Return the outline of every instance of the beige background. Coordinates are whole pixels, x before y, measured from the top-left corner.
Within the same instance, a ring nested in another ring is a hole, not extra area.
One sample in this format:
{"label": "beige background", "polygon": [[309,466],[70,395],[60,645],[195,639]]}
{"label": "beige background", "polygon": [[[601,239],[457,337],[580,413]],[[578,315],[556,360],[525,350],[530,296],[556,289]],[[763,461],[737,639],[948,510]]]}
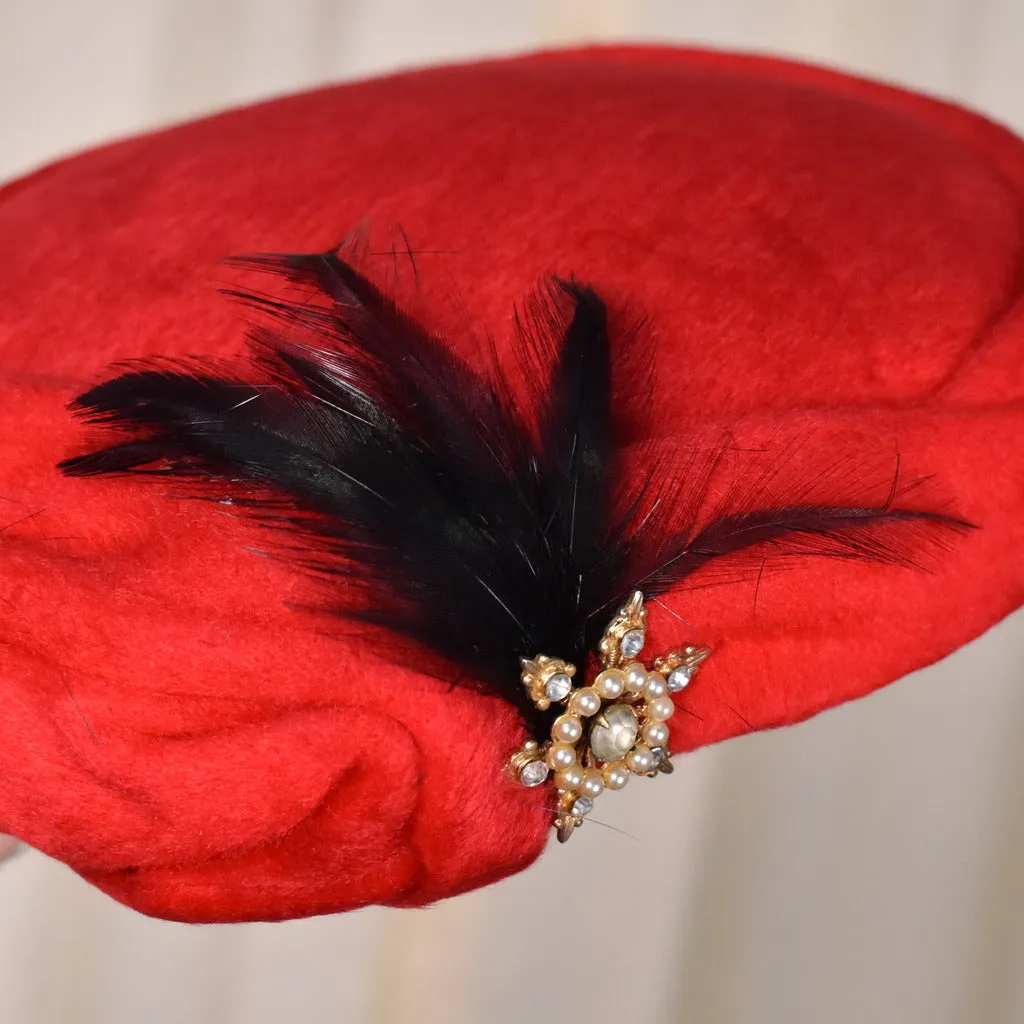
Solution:
{"label": "beige background", "polygon": [[[593,827],[578,847],[551,850],[535,869],[492,888],[417,913],[380,910],[281,925],[194,928],[147,920],[106,900],[58,865],[30,852],[0,868],[0,1024],[262,1024],[276,1021],[511,1023],[535,1020],[720,1024],[1019,1024],[1024,1020],[1024,617],[1020,614],[948,661],[871,698],[788,731],[751,737],[688,757],[670,782],[602,801],[601,820],[629,834]],[[1013,0],[557,0],[520,3],[468,0],[0,0],[0,179],[96,141],[249,99],[400,66],[591,38],[657,38],[796,54],[950,95],[1024,129],[1024,2]],[[546,928],[555,918],[572,921],[571,970]],[[609,894],[627,884],[636,901],[624,909]]]}

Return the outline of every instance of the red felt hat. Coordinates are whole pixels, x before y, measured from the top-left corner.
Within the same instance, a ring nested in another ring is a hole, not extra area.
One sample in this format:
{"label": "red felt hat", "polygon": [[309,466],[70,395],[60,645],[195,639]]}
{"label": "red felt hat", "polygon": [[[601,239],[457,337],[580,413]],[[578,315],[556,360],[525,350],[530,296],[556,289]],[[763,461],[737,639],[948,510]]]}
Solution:
{"label": "red felt hat", "polygon": [[[261,527],[210,502],[183,500],[173,481],[61,475],[56,465],[91,441],[66,405],[118,361],[153,356],[237,357],[246,346],[239,310],[217,292],[224,257],[245,251],[323,251],[359,224],[400,225],[416,254],[415,310],[472,362],[471,334],[511,345],[516,307],[545,274],[588,281],[617,309],[644,316],[640,340],[655,362],[644,451],[727,445],[718,497],[737,501],[750,474],[773,493],[842,501],[849,486],[947,513],[977,526],[922,554],[920,569],[853,559],[797,558],[781,572],[696,575],[650,607],[649,647],[701,642],[714,652],[676,702],[671,747],[680,752],[747,731],[792,723],[877,688],[950,653],[1019,606],[1024,595],[1024,324],[1019,257],[1024,191],[1024,145],[1003,129],[951,105],[826,71],[760,58],[649,48],[562,53],[417,72],[289,97],[112,145],[46,168],[0,191],[0,334],[3,446],[0,450],[0,828],[60,859],[114,897],[146,913],[192,921],[286,918],[377,904],[418,905],[490,882],[527,866],[545,847],[552,821],[502,769],[526,736],[521,715],[505,701],[439,680],[412,652],[399,665],[371,630],[338,620],[324,604],[325,585],[284,559],[257,557]],[[370,244],[362,253],[365,273],[391,285],[399,258]]]}

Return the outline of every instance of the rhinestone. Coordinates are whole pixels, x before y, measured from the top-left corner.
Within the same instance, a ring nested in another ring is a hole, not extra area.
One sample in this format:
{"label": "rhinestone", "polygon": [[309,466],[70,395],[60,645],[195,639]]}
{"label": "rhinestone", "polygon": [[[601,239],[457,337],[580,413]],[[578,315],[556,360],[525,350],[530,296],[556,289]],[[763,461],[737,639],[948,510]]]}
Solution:
{"label": "rhinestone", "polygon": [[651,753],[654,759],[655,766],[660,765],[664,758],[665,754],[664,748],[658,747],[651,748]]}
{"label": "rhinestone", "polygon": [[694,669],[692,666],[684,665],[680,665],[671,671],[667,678],[667,688],[670,693],[677,693],[684,689],[691,681]]}
{"label": "rhinestone", "polygon": [[548,680],[545,687],[545,694],[548,699],[552,701],[561,701],[568,695],[572,688],[572,683],[570,677],[564,673],[557,673]]}
{"label": "rhinestone", "polygon": [[626,658],[634,658],[642,650],[645,640],[645,631],[642,629],[631,629],[624,634],[621,641],[621,649],[622,655]]}
{"label": "rhinestone", "polygon": [[619,760],[635,745],[639,731],[638,719],[632,708],[625,704],[617,704],[605,709],[595,720],[589,738],[590,748],[596,758],[602,762],[614,762]]}
{"label": "rhinestone", "polygon": [[593,808],[593,800],[585,796],[580,796],[574,802],[571,808],[571,812],[574,817],[580,818],[586,816]]}
{"label": "rhinestone", "polygon": [[545,782],[549,775],[550,770],[547,764],[542,760],[535,760],[527,763],[520,771],[520,780],[524,786],[531,787],[537,786]]}

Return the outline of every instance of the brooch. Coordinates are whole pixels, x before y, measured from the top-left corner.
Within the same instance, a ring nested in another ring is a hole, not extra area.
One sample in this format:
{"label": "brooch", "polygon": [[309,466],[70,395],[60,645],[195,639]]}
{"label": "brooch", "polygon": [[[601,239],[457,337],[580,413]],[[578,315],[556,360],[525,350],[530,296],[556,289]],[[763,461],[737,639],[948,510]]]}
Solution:
{"label": "brooch", "polygon": [[646,611],[643,594],[637,590],[611,621],[601,639],[598,650],[600,667],[590,683],[576,686],[577,665],[544,654],[522,660],[521,682],[539,712],[558,707],[547,742],[528,741],[511,759],[510,767],[524,786],[539,787],[553,777],[559,795],[554,825],[560,842],[566,842],[594,807],[594,800],[606,790],[622,790],[633,775],[652,777],[674,771],[669,752],[669,721],[676,710],[671,695],[683,691],[711,650],[707,647],[687,646],[655,658],[649,668],[639,659],[646,640]]}

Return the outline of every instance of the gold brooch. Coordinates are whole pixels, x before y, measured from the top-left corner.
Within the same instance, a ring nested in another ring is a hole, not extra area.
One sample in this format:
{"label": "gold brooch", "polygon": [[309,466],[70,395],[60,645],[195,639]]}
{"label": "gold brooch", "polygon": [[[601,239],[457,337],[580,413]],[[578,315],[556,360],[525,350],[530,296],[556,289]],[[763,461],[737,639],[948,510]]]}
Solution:
{"label": "gold brooch", "polygon": [[676,708],[670,696],[686,688],[710,648],[689,646],[655,658],[650,669],[638,659],[646,638],[646,612],[642,593],[637,591],[609,624],[599,644],[600,669],[590,684],[574,687],[575,665],[544,655],[522,661],[521,680],[535,706],[542,712],[557,704],[565,707],[552,723],[550,740],[542,744],[532,740],[513,756],[510,765],[523,785],[533,787],[545,784],[552,772],[559,794],[555,824],[559,840],[564,843],[592,809],[594,799],[606,789],[623,789],[632,774],[653,777],[673,770],[668,747],[669,721]]}

